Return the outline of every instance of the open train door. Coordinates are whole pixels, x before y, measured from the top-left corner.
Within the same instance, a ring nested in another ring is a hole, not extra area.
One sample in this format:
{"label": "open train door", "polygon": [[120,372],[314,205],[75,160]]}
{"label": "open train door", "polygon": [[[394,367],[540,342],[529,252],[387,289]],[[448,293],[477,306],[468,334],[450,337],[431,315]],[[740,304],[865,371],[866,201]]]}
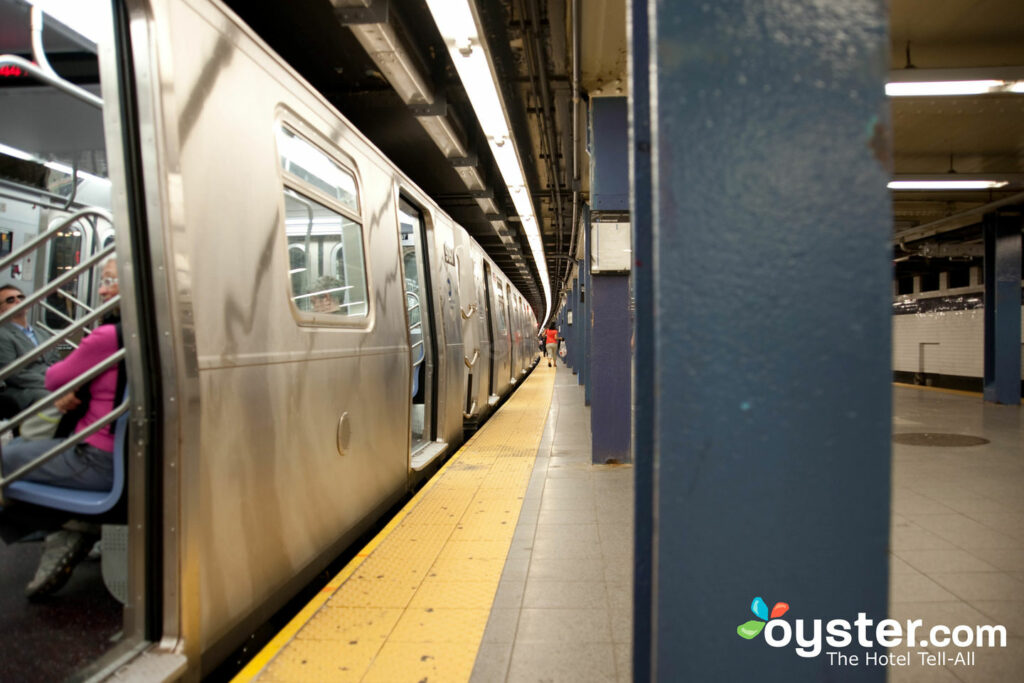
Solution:
{"label": "open train door", "polygon": [[407,323],[411,353],[410,368],[412,377],[410,407],[410,463],[413,470],[421,469],[443,451],[445,445],[436,441],[437,408],[435,375],[437,366],[429,264],[426,246],[426,227],[422,211],[404,198],[399,198],[399,217]]}

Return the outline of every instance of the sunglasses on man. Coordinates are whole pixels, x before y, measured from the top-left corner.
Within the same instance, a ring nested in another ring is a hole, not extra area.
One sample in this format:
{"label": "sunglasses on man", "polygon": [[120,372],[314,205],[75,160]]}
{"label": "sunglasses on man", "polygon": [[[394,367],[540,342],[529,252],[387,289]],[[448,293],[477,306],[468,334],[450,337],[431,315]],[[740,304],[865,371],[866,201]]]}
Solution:
{"label": "sunglasses on man", "polygon": [[14,295],[6,297],[3,302],[9,305],[26,299],[26,296],[23,294],[17,294],[19,295]]}

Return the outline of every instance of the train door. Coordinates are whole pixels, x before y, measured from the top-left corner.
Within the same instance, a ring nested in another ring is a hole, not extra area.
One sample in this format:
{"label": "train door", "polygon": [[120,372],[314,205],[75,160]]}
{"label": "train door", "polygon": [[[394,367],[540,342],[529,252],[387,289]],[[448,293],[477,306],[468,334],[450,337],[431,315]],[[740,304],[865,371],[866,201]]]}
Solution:
{"label": "train door", "polygon": [[[122,65],[110,39],[114,23],[110,3],[90,2],[86,11],[67,13],[57,22],[36,3],[0,0],[0,50],[5,64],[1,87],[4,126],[0,127],[0,191],[0,235],[7,235],[0,271],[8,288],[0,321],[6,332],[22,327],[28,340],[3,360],[0,376],[6,394],[0,438],[8,459],[56,414],[55,402],[112,373],[126,390],[111,397],[91,396],[89,426],[67,440],[2,473],[0,483],[4,498],[3,523],[25,542],[45,536],[50,540],[0,545],[0,586],[6,595],[26,593],[36,599],[56,592],[49,604],[59,606],[62,618],[54,622],[48,610],[21,600],[8,600],[0,610],[0,617],[13,635],[0,644],[0,659],[9,678],[83,678],[80,670],[101,655],[111,662],[157,638],[161,620],[160,542],[149,519],[159,508],[159,455],[148,450],[158,417],[152,401],[159,371],[142,373],[142,338],[151,327],[140,323],[136,294],[138,278],[133,238],[145,230],[136,210],[137,186],[125,184],[127,149],[137,140],[122,101]],[[69,488],[40,476],[48,458],[92,435],[111,464],[111,474],[90,479],[91,489]],[[52,393],[39,386],[47,366],[75,350],[85,332],[104,325],[95,339],[110,339],[119,312],[121,347],[100,358],[89,357],[88,349],[75,359],[87,369]],[[98,541],[103,561],[73,572],[74,566]],[[121,198],[117,213],[118,255],[114,262],[112,195]],[[79,521],[77,528],[60,528],[67,516]],[[96,301],[102,281],[106,301]],[[9,443],[17,428],[23,440]],[[62,563],[40,562],[41,555]],[[73,634],[63,627],[74,622]]]}
{"label": "train door", "polygon": [[517,383],[519,354],[518,349],[518,329],[515,325],[515,300],[509,283],[506,283],[506,304],[507,308],[506,312],[509,335],[510,352],[509,363],[509,378],[512,384]]}
{"label": "train door", "polygon": [[430,447],[434,444],[437,417],[436,404],[436,351],[428,261],[425,226],[422,212],[405,199],[399,198],[399,216],[407,323],[411,351],[410,370],[412,378],[410,407],[411,429],[410,455],[414,470],[433,457]]}
{"label": "train door", "polygon": [[[83,259],[114,244],[113,226],[104,218],[94,215],[86,216],[68,224],[70,214],[63,211],[51,211],[46,231],[54,234],[49,244],[45,271],[36,272],[36,288],[40,288],[64,276],[79,266]],[[98,286],[94,281],[94,272],[86,269],[81,275],[66,281],[40,304],[43,312],[40,322],[48,332],[65,328],[96,304]],[[98,203],[91,206],[107,207]]]}
{"label": "train door", "polygon": [[497,399],[495,383],[497,342],[494,332],[494,325],[492,317],[492,305],[493,287],[490,263],[484,262],[484,300],[487,338],[489,343],[488,364],[488,401],[492,406]]}

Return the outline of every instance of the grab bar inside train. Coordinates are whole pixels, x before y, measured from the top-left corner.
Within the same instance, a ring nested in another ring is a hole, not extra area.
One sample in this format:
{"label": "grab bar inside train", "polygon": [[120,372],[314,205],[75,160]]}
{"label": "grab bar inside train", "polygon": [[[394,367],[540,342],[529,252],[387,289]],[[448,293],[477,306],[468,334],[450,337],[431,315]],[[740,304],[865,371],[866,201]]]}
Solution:
{"label": "grab bar inside train", "polygon": [[43,12],[38,6],[32,5],[30,19],[31,23],[33,62],[11,54],[0,55],[0,66],[10,65],[18,67],[30,75],[41,81],[59,89],[81,101],[100,109],[103,107],[103,99],[59,76],[50,66],[42,44]]}
{"label": "grab bar inside train", "polygon": [[[33,255],[38,263],[44,263],[49,242],[62,235],[69,226],[87,224],[91,230],[90,249],[94,252],[35,290],[14,306],[0,314],[0,324],[7,322],[38,303],[41,308],[56,314],[60,320],[68,324],[58,331],[36,321],[36,326],[52,334],[49,338],[28,350],[0,369],[0,381],[4,381],[25,369],[34,362],[59,349],[63,343],[75,347],[72,338],[117,310],[120,300],[119,294],[93,308],[79,297],[71,294],[64,289],[74,285],[78,278],[84,278],[86,293],[93,294],[96,280],[82,277],[114,254],[114,244],[101,248],[95,219],[111,221],[110,215],[101,209],[89,208],[73,213],[0,260],[0,271]],[[16,482],[30,483],[24,477],[56,456],[110,425],[128,411],[128,403],[126,399],[87,427],[69,436],[41,455],[12,472],[4,472],[0,478],[0,489],[6,489],[8,498],[19,499],[8,486]],[[123,348],[82,373],[60,388],[31,403],[0,424],[0,434],[11,434],[28,419],[53,405],[57,399],[86,384],[123,361],[127,352]],[[63,312],[46,302],[45,298],[55,293],[63,294],[72,307]],[[45,500],[57,500],[51,496]]]}

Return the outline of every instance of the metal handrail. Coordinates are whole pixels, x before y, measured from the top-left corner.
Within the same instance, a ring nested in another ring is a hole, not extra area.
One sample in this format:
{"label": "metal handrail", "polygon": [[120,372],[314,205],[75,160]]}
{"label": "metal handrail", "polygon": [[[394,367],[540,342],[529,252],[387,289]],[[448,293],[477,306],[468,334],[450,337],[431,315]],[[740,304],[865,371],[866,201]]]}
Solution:
{"label": "metal handrail", "polygon": [[83,102],[99,109],[103,109],[103,99],[55,75],[51,75],[35,64],[21,57],[10,54],[0,55],[0,66],[11,65],[24,70],[39,80],[55,87]]}
{"label": "metal handrail", "polygon": [[[70,324],[74,323],[74,319],[64,313],[46,301],[40,301],[40,306],[44,308],[47,311],[53,314],[59,318]],[[63,291],[62,289],[57,291]]]}
{"label": "metal handrail", "polygon": [[[109,212],[96,208],[88,208],[77,211],[62,221],[45,232],[41,233],[17,250],[13,251],[0,260],[0,271],[6,268],[55,237],[57,233],[69,225],[88,216],[95,216],[103,219],[112,224],[113,220]],[[96,237],[94,224],[88,223],[94,232],[93,236],[94,242]]]}
{"label": "metal handrail", "polygon": [[[78,277],[81,273],[114,253],[114,245],[112,244],[83,261],[77,266],[63,275],[51,281],[46,286],[35,291],[19,304],[0,315],[0,325],[12,318],[18,312],[33,305],[57,289],[62,285]],[[0,264],[0,271],[4,266]]]}
{"label": "metal handrail", "polygon": [[477,348],[472,359],[472,360],[464,357],[464,362],[467,368],[472,369],[476,363],[479,358],[480,352],[479,348]]}
{"label": "metal handrail", "polygon": [[87,311],[92,311],[93,309],[89,306],[72,295],[66,291],[61,289],[57,289],[57,294],[67,299],[78,307],[86,310]]}
{"label": "metal handrail", "polygon": [[124,358],[126,354],[125,350],[122,348],[113,354],[48,395],[38,400],[6,422],[0,432],[21,424],[26,419],[34,415],[51,403],[56,395],[69,393],[88,382],[94,379]]}
{"label": "metal handrail", "polygon": [[95,320],[101,319],[103,315],[115,309],[120,301],[120,296],[115,296],[96,309],[76,321],[72,321],[72,325],[56,333],[49,339],[18,358],[13,362],[0,369],[0,381],[16,373],[32,362],[38,357],[43,355],[60,344],[67,337],[76,332]]}
{"label": "metal handrail", "polygon": [[6,477],[0,478],[0,489],[16,481],[35,469],[41,466],[67,449],[75,446],[113,422],[129,410],[129,400],[126,399],[109,413],[92,424],[64,440],[34,460],[26,464]]}
{"label": "metal handrail", "polygon": [[[4,179],[0,179],[0,188],[9,188],[13,191],[32,197],[32,202],[41,208],[65,211],[70,210],[70,206],[65,206],[67,198],[62,195],[46,191],[39,188],[21,185]],[[26,201],[25,197],[0,189],[0,198],[9,199],[13,201]],[[71,202],[80,208],[90,206],[81,202]]]}
{"label": "metal handrail", "polygon": [[[51,336],[55,336],[57,333],[51,328],[44,323],[40,321],[36,321],[35,326],[42,329],[47,332]],[[78,348],[78,344],[70,340],[70,337],[63,340],[67,344],[72,347],[72,349]],[[45,306],[47,304],[42,304]]]}

